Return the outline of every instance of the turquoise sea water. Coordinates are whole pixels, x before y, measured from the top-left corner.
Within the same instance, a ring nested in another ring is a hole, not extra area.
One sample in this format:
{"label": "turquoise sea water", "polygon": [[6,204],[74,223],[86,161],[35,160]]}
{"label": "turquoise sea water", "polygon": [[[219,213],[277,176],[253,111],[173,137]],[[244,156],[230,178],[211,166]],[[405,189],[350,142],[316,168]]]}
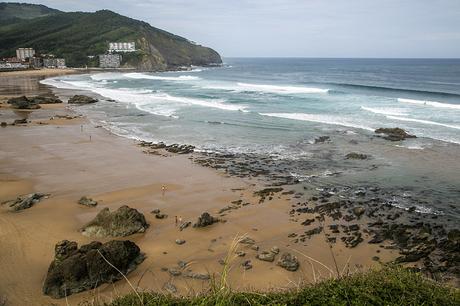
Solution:
{"label": "turquoise sea water", "polygon": [[[452,143],[460,143],[460,60],[425,60],[323,59],[226,59],[223,68],[197,68],[190,72],[144,73],[102,73],[91,75],[67,76],[43,81],[54,86],[89,90],[116,101],[97,104],[94,108],[108,114],[107,119],[116,131],[124,135],[168,142],[189,143],[205,149],[217,149],[243,151],[283,152],[295,142],[310,140],[323,129],[349,130],[359,133],[371,133],[375,128],[399,126],[420,137]],[[418,145],[422,146],[426,140],[422,140]]]}

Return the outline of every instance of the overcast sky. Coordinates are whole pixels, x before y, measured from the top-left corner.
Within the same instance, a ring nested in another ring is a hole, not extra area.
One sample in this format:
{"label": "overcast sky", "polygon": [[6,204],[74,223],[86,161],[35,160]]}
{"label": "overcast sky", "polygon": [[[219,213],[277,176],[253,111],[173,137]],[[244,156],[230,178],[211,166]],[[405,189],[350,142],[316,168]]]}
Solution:
{"label": "overcast sky", "polygon": [[124,15],[149,22],[153,26],[166,30],[215,49],[224,56],[323,57],[460,57],[460,0],[255,0],[64,0],[48,0],[32,1],[22,0],[19,2],[39,3],[65,11],[93,11],[101,9],[109,9]]}

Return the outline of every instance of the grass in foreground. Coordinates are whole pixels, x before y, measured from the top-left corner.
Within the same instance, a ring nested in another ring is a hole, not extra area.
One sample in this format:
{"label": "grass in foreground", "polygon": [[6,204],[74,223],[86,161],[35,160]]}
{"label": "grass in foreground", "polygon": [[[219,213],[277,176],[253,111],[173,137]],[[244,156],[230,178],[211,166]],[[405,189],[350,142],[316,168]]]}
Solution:
{"label": "grass in foreground", "polygon": [[212,290],[208,293],[197,297],[187,298],[174,297],[169,295],[154,293],[141,293],[140,297],[134,293],[117,299],[108,305],[115,306],[154,305],[460,305],[460,290],[447,287],[425,278],[421,275],[400,267],[388,267],[378,271],[370,271],[343,278],[323,282],[292,291],[262,293],[254,292],[233,292],[229,290]]}

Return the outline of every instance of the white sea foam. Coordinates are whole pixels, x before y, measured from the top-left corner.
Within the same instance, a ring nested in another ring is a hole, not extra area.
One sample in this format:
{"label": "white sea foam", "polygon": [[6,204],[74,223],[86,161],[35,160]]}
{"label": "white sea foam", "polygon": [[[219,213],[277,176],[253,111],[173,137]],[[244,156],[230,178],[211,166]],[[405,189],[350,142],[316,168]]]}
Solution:
{"label": "white sea foam", "polygon": [[412,104],[429,106],[433,107],[442,108],[460,109],[460,104],[451,104],[438,102],[425,100],[415,100],[411,99],[397,98],[398,102],[404,103],[408,103]]}
{"label": "white sea foam", "polygon": [[296,120],[314,122],[322,123],[330,125],[336,125],[362,129],[370,131],[376,130],[370,127],[361,125],[351,122],[351,121],[339,116],[323,115],[317,114],[295,113],[261,113],[261,115],[266,116],[282,118]]}
{"label": "white sea foam", "polygon": [[259,84],[242,83],[238,83],[235,85],[208,85],[204,88],[225,90],[232,91],[241,92],[245,91],[252,92],[268,93],[281,94],[311,94],[328,93],[329,89],[325,89],[309,87],[291,86],[265,85]]}
{"label": "white sea foam", "polygon": [[175,77],[171,76],[164,76],[150,75],[142,73],[128,73],[123,75],[125,76],[125,77],[133,79],[148,79],[152,80],[173,81],[187,81],[200,80],[200,78],[196,76],[183,75]]}
{"label": "white sea foam", "polygon": [[362,108],[363,110],[377,114],[386,115],[391,115],[396,116],[405,115],[406,113],[407,112],[403,109],[397,108],[373,108],[369,107],[361,106],[361,110]]}
{"label": "white sea foam", "polygon": [[402,145],[396,145],[396,147],[405,148],[405,149],[414,150],[423,150],[424,148],[422,146],[418,145],[410,145],[406,146]]}
{"label": "white sea foam", "polygon": [[458,125],[454,125],[441,123],[427,120],[417,119],[404,117],[394,116],[385,116],[389,119],[397,120],[401,121],[414,122],[423,124],[432,125],[441,126],[454,129],[460,129],[460,126]]}
{"label": "white sea foam", "polygon": [[122,76],[124,75],[120,73],[106,72],[104,73],[91,74],[90,77],[91,79],[96,81],[109,80],[115,80],[125,78]]}
{"label": "white sea foam", "polygon": [[94,83],[83,81],[70,81],[51,79],[47,79],[42,83],[60,88],[89,90],[100,95],[120,102],[133,103],[139,109],[157,115],[173,117],[175,112],[182,104],[214,108],[230,111],[238,111],[247,112],[246,106],[227,104],[223,99],[210,99],[208,100],[173,96],[166,93],[156,92],[149,89],[134,89],[126,88],[112,89],[101,87]]}

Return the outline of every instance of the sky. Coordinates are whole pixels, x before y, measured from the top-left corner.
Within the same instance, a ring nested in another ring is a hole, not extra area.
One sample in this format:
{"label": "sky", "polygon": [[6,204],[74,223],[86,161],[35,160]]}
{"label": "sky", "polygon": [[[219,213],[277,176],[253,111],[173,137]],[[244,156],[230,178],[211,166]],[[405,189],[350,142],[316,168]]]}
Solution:
{"label": "sky", "polygon": [[154,26],[184,37],[203,45],[212,47],[225,57],[377,57],[456,58],[460,57],[460,0],[212,0],[47,0],[33,1],[21,0],[21,2],[42,4],[65,11],[94,11],[102,9],[109,9],[126,16],[145,21]]}

